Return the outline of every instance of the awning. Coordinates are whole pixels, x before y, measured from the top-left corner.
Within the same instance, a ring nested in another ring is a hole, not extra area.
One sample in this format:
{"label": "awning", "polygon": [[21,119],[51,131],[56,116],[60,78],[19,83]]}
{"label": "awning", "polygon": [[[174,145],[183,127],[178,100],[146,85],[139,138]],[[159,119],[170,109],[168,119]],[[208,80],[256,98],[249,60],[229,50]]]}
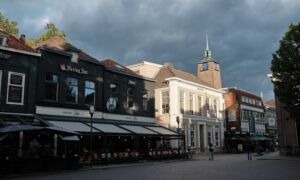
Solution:
{"label": "awning", "polygon": [[49,127],[44,127],[45,130],[53,131],[61,133],[72,134],[79,134],[79,133],[72,131],[69,130],[59,126],[47,126]]}
{"label": "awning", "polygon": [[8,138],[8,135],[2,135],[4,136],[0,136],[0,141],[4,140],[7,136]]}
{"label": "awning", "polygon": [[60,136],[62,140],[67,141],[80,141],[79,137],[77,136]]}
{"label": "awning", "polygon": [[35,126],[24,124],[19,124],[15,125],[11,125],[0,128],[0,133],[8,133],[13,132],[26,131],[30,131],[44,129],[41,127]]}
{"label": "awning", "polygon": [[[93,123],[93,127],[98,129],[104,133],[108,133],[123,134],[131,134],[131,132],[127,131],[126,130],[119,127],[113,124],[97,123]],[[89,123],[88,123],[89,125],[91,124]]]}
{"label": "awning", "polygon": [[[56,126],[66,129],[70,131],[81,132],[89,132],[91,131],[91,127],[83,123],[79,122],[75,122],[59,121],[47,121],[50,123]],[[99,131],[98,130],[93,128],[93,132],[99,133]]]}
{"label": "awning", "polygon": [[147,126],[145,127],[156,132],[163,135],[176,135],[178,134],[166,128],[159,126]]}
{"label": "awning", "polygon": [[135,125],[119,125],[122,127],[134,133],[139,134],[145,134],[152,135],[156,135],[159,134],[155,132],[145,128],[141,126]]}

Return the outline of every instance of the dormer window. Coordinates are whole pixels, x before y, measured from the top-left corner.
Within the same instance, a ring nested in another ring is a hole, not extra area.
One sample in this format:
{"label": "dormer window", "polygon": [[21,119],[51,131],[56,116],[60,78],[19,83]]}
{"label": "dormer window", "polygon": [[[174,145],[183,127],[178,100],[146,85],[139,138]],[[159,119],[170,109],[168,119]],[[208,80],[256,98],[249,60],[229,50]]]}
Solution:
{"label": "dormer window", "polygon": [[6,36],[0,35],[0,46],[6,46],[6,42],[7,38]]}
{"label": "dormer window", "polygon": [[71,55],[71,62],[78,63],[78,57],[79,57],[78,53],[72,52],[71,53],[72,57]]}

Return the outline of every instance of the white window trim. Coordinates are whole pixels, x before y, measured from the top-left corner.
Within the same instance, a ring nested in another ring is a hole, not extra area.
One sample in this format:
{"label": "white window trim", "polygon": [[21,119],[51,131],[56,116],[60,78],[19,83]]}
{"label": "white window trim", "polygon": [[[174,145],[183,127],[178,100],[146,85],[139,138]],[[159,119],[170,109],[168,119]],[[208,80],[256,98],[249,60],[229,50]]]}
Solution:
{"label": "white window trim", "polygon": [[[24,105],[24,97],[25,83],[25,79],[26,77],[24,73],[20,73],[9,71],[8,74],[8,80],[6,98],[6,104],[19,105]],[[22,99],[21,103],[11,102],[8,101],[9,87],[11,85],[10,83],[11,75],[13,74],[22,76],[22,85],[12,85],[15,86],[22,87],[22,96],[21,100]]]}
{"label": "white window trim", "polygon": [[[170,95],[169,91],[161,91],[160,94],[160,101],[161,103],[160,104],[161,114],[164,115],[170,114]],[[163,103],[163,99],[162,95],[164,92],[168,92],[169,98],[169,103],[168,101],[169,107],[169,112],[167,113],[163,113],[163,106],[162,108]]]}

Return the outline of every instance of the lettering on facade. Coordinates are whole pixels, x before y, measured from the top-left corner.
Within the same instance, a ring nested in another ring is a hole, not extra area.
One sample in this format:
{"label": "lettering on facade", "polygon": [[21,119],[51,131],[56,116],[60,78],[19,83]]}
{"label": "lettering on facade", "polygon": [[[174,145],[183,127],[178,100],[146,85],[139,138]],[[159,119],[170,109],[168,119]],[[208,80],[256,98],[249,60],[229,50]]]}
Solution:
{"label": "lettering on facade", "polygon": [[88,73],[88,71],[82,68],[79,68],[73,67],[70,65],[61,64],[60,67],[61,70],[64,71],[69,72],[73,72],[75,73],[87,75]]}
{"label": "lettering on facade", "polygon": [[0,52],[0,58],[5,59],[10,59],[12,55],[7,54],[2,52]]}

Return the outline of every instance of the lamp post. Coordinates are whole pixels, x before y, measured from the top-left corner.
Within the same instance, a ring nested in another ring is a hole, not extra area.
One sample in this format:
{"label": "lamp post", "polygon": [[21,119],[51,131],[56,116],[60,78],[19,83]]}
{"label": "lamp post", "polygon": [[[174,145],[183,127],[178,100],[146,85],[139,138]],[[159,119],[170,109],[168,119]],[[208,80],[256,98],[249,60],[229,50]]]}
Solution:
{"label": "lamp post", "polygon": [[179,125],[180,119],[178,115],[176,118],[177,126],[178,124],[177,129],[177,135],[178,145],[177,150],[178,152],[177,151],[179,157],[179,150],[180,152],[179,147]]}
{"label": "lamp post", "polygon": [[92,145],[93,147],[93,133],[92,135],[93,131],[92,133],[93,129],[93,118],[94,110],[94,106],[90,106],[89,113],[91,118],[91,122],[90,137],[90,155],[91,157],[90,166],[94,165],[92,164],[93,162],[92,163],[93,158],[92,147],[93,149]]}

